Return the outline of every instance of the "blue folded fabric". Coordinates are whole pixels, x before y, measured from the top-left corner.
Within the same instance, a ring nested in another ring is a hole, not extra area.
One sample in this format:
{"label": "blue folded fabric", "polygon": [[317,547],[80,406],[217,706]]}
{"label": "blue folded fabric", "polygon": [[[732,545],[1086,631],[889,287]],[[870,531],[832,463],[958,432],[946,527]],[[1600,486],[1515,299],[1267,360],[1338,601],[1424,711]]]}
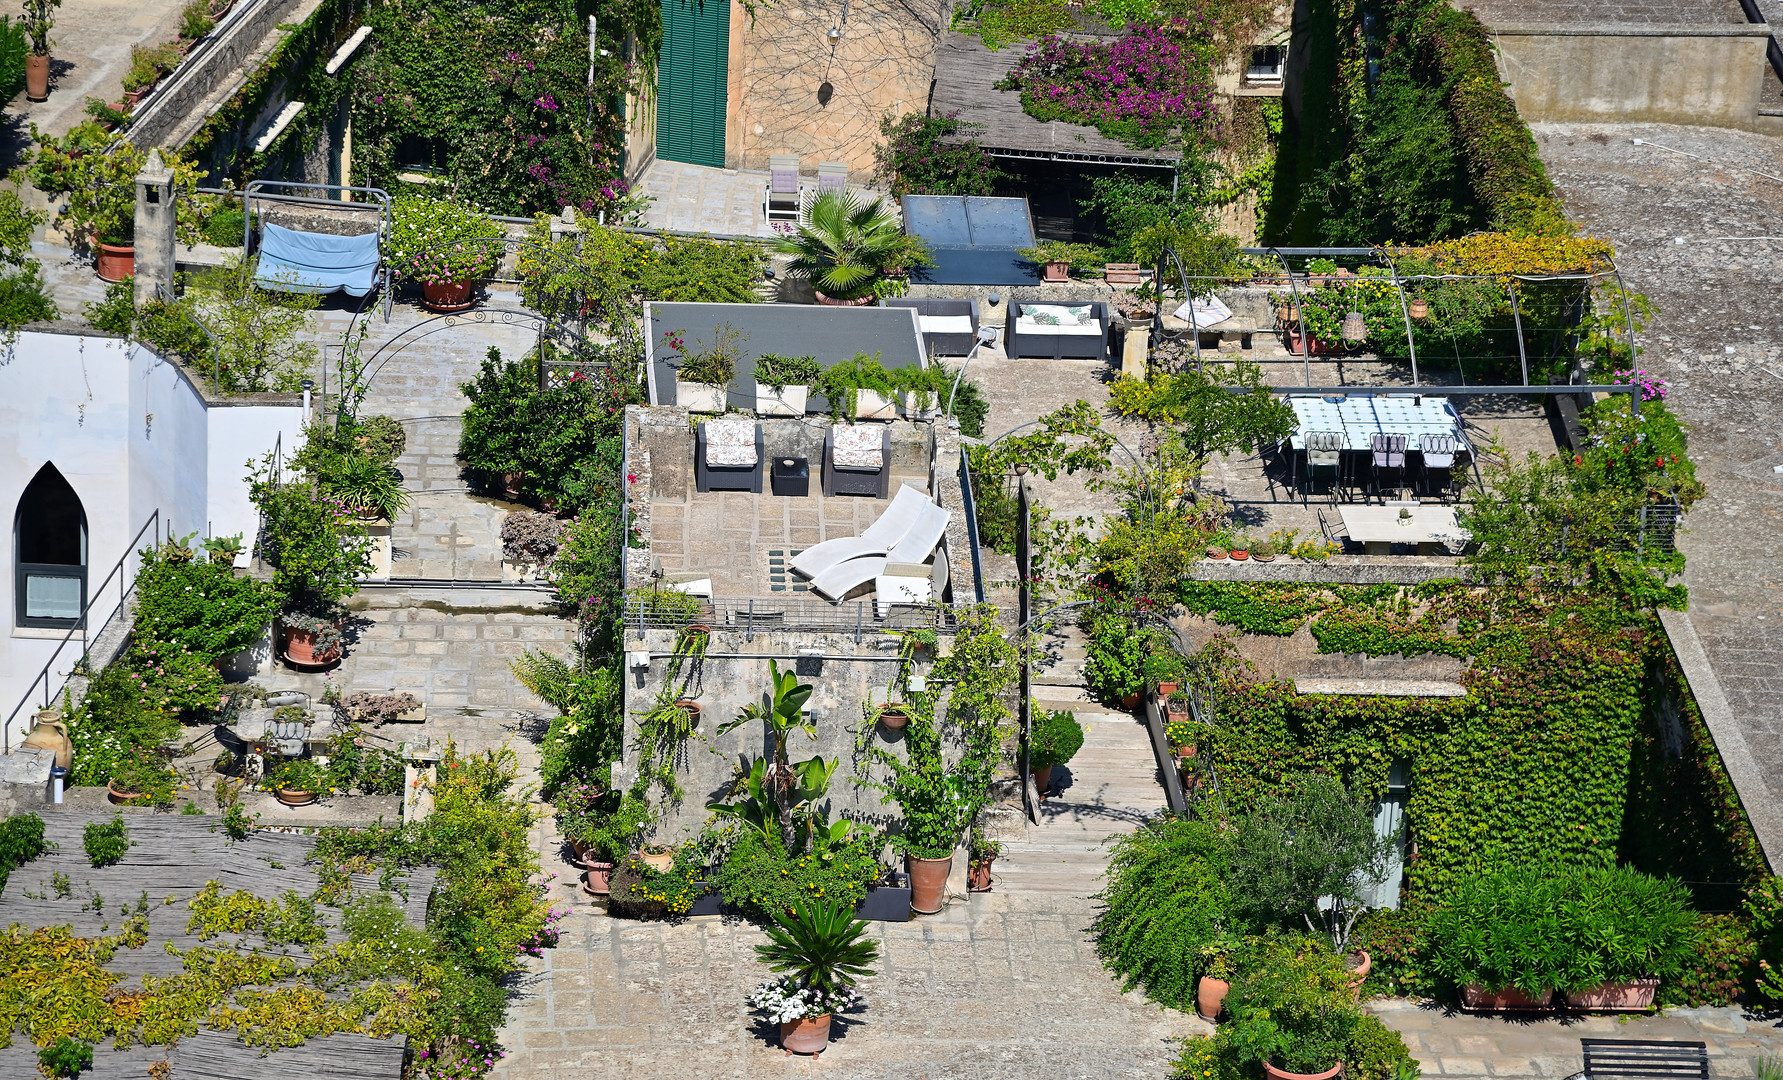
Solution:
{"label": "blue folded fabric", "polygon": [[349,236],[302,232],[267,223],[263,228],[255,282],[262,288],[286,292],[325,293],[341,290],[356,298],[365,296],[374,288],[380,256],[377,233]]}

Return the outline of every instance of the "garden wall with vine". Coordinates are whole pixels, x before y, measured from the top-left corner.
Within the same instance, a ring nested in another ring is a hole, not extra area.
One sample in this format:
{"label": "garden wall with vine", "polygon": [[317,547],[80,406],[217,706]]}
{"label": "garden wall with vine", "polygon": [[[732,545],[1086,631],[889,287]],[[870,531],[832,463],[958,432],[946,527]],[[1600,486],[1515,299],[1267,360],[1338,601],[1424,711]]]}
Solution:
{"label": "garden wall with vine", "polygon": [[1471,12],[1454,10],[1443,0],[1387,0],[1377,6],[1373,32],[1365,34],[1359,0],[1309,0],[1304,25],[1308,55],[1301,79],[1301,106],[1283,139],[1264,231],[1269,242],[1347,244],[1441,240],[1483,230],[1556,233],[1568,228],[1532,137],[1499,79],[1487,30]]}
{"label": "garden wall with vine", "polygon": [[1753,883],[1766,872],[1755,838],[1656,621],[1609,610],[1440,582],[1414,589],[1184,582],[1187,608],[1241,632],[1286,635],[1307,623],[1322,652],[1371,655],[1441,653],[1469,659],[1459,699],[1298,695],[1288,683],[1258,678],[1242,665],[1220,665],[1210,751],[1223,798],[1239,811],[1295,773],[1337,768],[1347,781],[1378,797],[1396,758],[1407,762],[1410,782],[1407,881],[1412,898],[1438,899],[1466,875],[1526,864],[1611,865],[1618,861],[1692,882]]}

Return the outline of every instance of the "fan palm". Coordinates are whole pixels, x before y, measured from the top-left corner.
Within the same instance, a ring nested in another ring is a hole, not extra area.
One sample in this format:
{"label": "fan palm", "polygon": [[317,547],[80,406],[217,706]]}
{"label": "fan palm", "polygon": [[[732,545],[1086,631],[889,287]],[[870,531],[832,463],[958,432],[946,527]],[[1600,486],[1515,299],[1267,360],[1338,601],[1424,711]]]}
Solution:
{"label": "fan palm", "polygon": [[881,198],[866,203],[849,191],[830,191],[817,196],[793,233],[775,242],[775,251],[794,256],[789,269],[807,275],[816,289],[834,298],[853,299],[868,294],[887,271],[915,265],[928,265],[926,246],[919,238],[905,234],[897,217]]}
{"label": "fan palm", "polygon": [[820,903],[806,904],[788,914],[775,912],[776,926],[768,930],[769,944],[756,946],[757,956],[775,972],[790,972],[800,987],[816,990],[826,995],[854,984],[857,978],[876,974],[867,966],[878,958],[877,944],[865,938],[866,922],[855,918],[852,909],[828,899]]}

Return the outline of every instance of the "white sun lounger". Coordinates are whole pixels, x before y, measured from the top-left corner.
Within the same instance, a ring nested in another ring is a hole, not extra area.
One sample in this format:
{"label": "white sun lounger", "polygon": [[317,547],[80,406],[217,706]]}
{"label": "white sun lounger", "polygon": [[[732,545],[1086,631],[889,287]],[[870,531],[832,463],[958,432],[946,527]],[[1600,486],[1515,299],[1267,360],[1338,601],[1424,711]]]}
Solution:
{"label": "white sun lounger", "polygon": [[931,556],[945,533],[952,514],[925,499],[908,532],[883,556],[867,556],[848,559],[815,576],[810,583],[814,592],[833,601],[840,601],[856,588],[884,573],[889,563],[922,564]]}
{"label": "white sun lounger", "polygon": [[793,557],[791,564],[794,570],[808,577],[815,577],[841,562],[863,556],[883,555],[904,536],[915,520],[922,505],[934,505],[921,489],[905,484],[899,490],[876,521],[858,536],[837,538],[821,542]]}

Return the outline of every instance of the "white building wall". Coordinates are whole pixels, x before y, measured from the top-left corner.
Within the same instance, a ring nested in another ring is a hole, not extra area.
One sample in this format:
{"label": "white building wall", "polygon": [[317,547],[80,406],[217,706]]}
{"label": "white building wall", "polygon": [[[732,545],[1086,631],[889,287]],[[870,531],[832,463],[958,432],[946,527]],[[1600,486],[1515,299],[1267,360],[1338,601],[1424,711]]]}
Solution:
{"label": "white building wall", "polygon": [[[67,632],[16,626],[14,519],[21,494],[45,463],[54,463],[81,499],[88,523],[88,633],[96,633],[118,606],[120,578],[105,579],[127,553],[123,574],[133,579],[137,563],[133,552],[176,533],[205,535],[242,533],[251,542],[258,516],[248,499],[245,462],[263,456],[279,441],[287,460],[301,439],[302,407],[294,397],[262,394],[245,403],[208,401],[181,369],[144,346],[105,336],[24,330],[9,351],[0,352],[0,517],[5,525],[0,586],[0,724],[14,711]],[[83,649],[79,629],[52,665],[52,689],[59,687]],[[138,541],[138,532],[158,509],[159,521]],[[20,723],[14,720],[9,741],[17,742]],[[41,683],[32,693],[41,702]]]}

